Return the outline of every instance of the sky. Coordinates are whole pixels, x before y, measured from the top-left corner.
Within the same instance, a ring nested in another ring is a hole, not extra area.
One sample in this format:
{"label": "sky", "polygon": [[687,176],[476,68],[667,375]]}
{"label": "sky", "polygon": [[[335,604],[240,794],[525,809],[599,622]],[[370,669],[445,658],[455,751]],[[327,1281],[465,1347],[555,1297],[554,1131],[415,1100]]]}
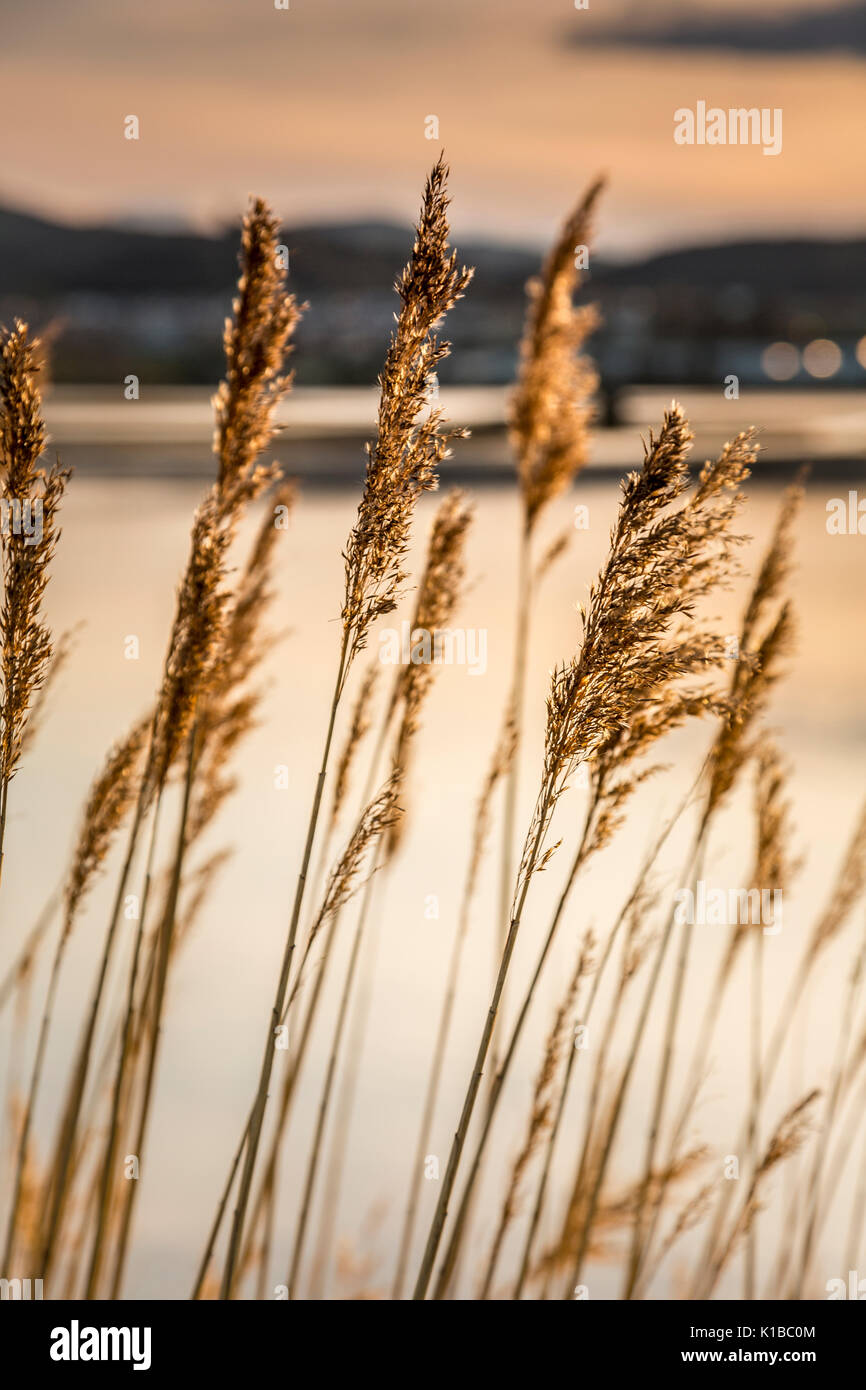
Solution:
{"label": "sky", "polygon": [[[761,9],[715,0],[591,0],[583,11],[570,0],[290,0],[287,11],[262,0],[0,0],[0,81],[4,95],[4,156],[0,173],[0,202],[80,223],[100,219],[211,226],[234,219],[252,191],[271,199],[287,223],[414,215],[425,171],[442,145],[451,164],[455,231],[514,243],[545,240],[592,176],[603,170],[611,182],[598,229],[598,246],[614,255],[743,236],[862,233],[866,227],[866,121],[866,3],[762,0]],[[674,111],[697,104],[782,109],[783,152],[767,158],[758,147],[682,146],[673,140]],[[124,117],[138,116],[139,140],[124,139]],[[430,115],[438,118],[439,140],[427,139]]]}

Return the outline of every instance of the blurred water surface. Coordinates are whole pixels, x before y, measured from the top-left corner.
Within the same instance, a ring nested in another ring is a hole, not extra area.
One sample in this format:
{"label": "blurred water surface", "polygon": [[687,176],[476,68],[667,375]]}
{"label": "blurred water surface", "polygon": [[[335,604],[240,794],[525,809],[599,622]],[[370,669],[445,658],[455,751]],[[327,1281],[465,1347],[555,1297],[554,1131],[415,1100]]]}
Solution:
{"label": "blurred water surface", "polygon": [[[358,498],[354,491],[308,488],[278,551],[278,594],[271,625],[291,632],[268,651],[264,718],[238,755],[239,786],[208,842],[235,850],[172,976],[159,1076],[126,1293],[159,1298],[186,1297],[257,1075],[334,675],[342,578],[341,552]],[[367,1287],[388,1290],[477,797],[499,728],[511,657],[518,515],[515,490],[492,484],[479,490],[469,549],[470,586],[459,623],[487,632],[487,670],[475,677],[459,665],[440,669],[424,717],[408,793],[409,827],[403,850],[376,895],[377,945],[366,964],[372,995],[337,1228],[352,1256],[371,1260]],[[84,471],[70,486],[48,606],[55,631],[85,623],[39,739],[13,784],[2,893],[1,967],[11,958],[64,870],[86,788],[110,744],[144,711],[157,685],[199,481],[92,476]],[[825,524],[831,484],[811,484],[799,528],[794,594],[800,629],[799,649],[773,707],[773,722],[792,765],[791,791],[798,847],[807,857],[779,936],[766,937],[766,1011],[772,1021],[843,849],[863,794],[866,536],[829,536]],[[623,832],[578,885],[503,1104],[461,1293],[470,1295],[522,1128],[542,1041],[573,964],[579,934],[590,925],[602,936],[614,921],[645,848],[693,778],[710,730],[694,728],[670,742],[668,771],[642,789]],[[520,823],[527,825],[539,776],[545,695],[551,666],[575,648],[579,606],[604,556],[618,493],[614,477],[584,479],[548,516],[546,536],[570,527],[574,504],[587,506],[589,521],[543,583],[532,632],[520,790]],[[444,1165],[491,987],[496,933],[497,839],[495,832],[476,901],[432,1147]],[[864,926],[862,909],[822,964],[767,1107],[774,1120],[807,1087],[827,1081],[845,978]],[[748,1040],[747,973],[739,970],[724,1007],[692,1136],[710,1144],[713,1163],[734,1144],[746,1091]],[[50,1048],[36,1134],[41,1153],[48,1144],[107,920],[112,874],[94,892],[74,938]],[[316,1031],[284,1154],[272,1283],[282,1282],[328,1043],[327,1026]],[[509,1019],[533,963],[570,857],[582,807],[577,789],[560,805],[555,829],[566,845],[535,884],[514,959],[505,1010]],[[658,1004],[612,1165],[614,1188],[634,1179],[640,1164],[664,1009]],[[744,787],[717,825],[707,879],[720,885],[745,883],[752,852],[751,787]],[[723,940],[718,927],[696,930],[674,1078],[681,1082]],[[841,1275],[852,1182],[849,1163],[815,1260],[815,1288]],[[779,503],[776,481],[750,487],[745,527],[756,539],[745,560],[754,567]],[[579,1142],[580,1084],[554,1177],[554,1212],[565,1194]],[[761,1229],[763,1280],[776,1254],[785,1186],[780,1173]],[[338,955],[320,1017],[327,1025],[334,1011],[358,903],[345,912]],[[664,905],[678,886],[687,828],[671,838],[659,879]],[[675,1294],[697,1239],[685,1239],[653,1292]],[[587,1273],[593,1297],[618,1296],[616,1265],[598,1262]],[[720,631],[737,631],[742,585],[721,601]],[[428,498],[419,509],[413,572],[436,503]],[[44,968],[34,984],[27,1039],[32,1048],[45,979]],[[290,768],[290,790],[274,787],[278,764]],[[141,659],[125,660],[124,641],[135,633]],[[726,1291],[739,1297],[742,1277],[735,1265]],[[417,1236],[436,1194],[429,1183]],[[111,997],[119,1002],[123,969],[115,970]],[[7,1016],[0,1035],[4,1056],[12,1040]],[[352,1288],[330,1279],[331,1294]],[[518,1246],[509,1243],[503,1272]]]}

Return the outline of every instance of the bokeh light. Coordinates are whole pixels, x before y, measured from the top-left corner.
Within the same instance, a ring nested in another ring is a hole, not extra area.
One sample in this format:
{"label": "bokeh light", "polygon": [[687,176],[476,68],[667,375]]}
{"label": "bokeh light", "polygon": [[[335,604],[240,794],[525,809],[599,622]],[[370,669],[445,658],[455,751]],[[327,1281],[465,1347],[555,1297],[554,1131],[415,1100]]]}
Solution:
{"label": "bokeh light", "polygon": [[799,369],[800,359],[798,350],[794,345],[788,342],[776,342],[767,347],[762,354],[761,362],[764,373],[774,381],[786,381],[795,376]]}
{"label": "bokeh light", "polygon": [[831,377],[838,371],[842,363],[842,352],[838,345],[831,340],[819,338],[811,341],[803,350],[803,365],[810,375],[817,378],[824,379]]}

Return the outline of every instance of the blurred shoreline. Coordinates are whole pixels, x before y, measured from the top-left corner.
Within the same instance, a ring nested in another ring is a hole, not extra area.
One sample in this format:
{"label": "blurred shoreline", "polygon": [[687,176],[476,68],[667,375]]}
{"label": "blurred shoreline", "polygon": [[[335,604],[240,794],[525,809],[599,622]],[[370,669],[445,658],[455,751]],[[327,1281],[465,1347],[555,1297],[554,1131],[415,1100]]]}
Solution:
{"label": "blurred shoreline", "polygon": [[[859,390],[744,389],[739,399],[727,400],[722,390],[673,385],[623,388],[616,397],[616,424],[601,424],[594,432],[587,474],[611,475],[640,465],[643,437],[660,423],[662,412],[673,399],[681,400],[696,436],[696,454],[715,454],[728,438],[752,424],[758,427],[762,450],[755,477],[769,476],[811,463],[816,477],[846,479],[861,473],[866,462],[866,401]],[[53,447],[81,474],[103,477],[204,479],[212,474],[212,394],[207,388],[144,388],[139,400],[125,400],[122,387],[56,387],[46,396],[46,417]],[[376,387],[307,387],[294,390],[278,415],[281,431],[272,451],[287,472],[314,486],[353,486],[363,474],[365,444],[375,430]],[[514,474],[505,428],[507,388],[492,386],[442,388],[438,401],[450,421],[471,431],[471,438],[457,443],[442,472],[446,480],[476,485],[509,482]]]}

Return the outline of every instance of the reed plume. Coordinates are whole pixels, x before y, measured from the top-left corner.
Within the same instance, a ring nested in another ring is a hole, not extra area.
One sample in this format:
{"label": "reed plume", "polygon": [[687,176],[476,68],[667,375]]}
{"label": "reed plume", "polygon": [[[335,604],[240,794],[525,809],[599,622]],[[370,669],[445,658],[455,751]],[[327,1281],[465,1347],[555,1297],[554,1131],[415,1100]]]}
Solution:
{"label": "reed plume", "polygon": [[[792,646],[794,625],[791,604],[781,598],[790,575],[793,555],[792,533],[804,491],[799,483],[785,491],[776,524],[746,606],[735,651],[736,658],[717,733],[705,767],[705,798],[685,874],[697,878],[711,821],[759,746],[755,731]],[[684,922],[671,992],[664,1041],[646,1147],[644,1187],[645,1195],[638,1204],[624,1294],[632,1296],[661,1210],[665,1190],[658,1190],[644,1236],[644,1209],[662,1125],[692,937],[692,925]],[[711,1035],[723,994],[717,993],[704,1016],[701,1041],[695,1053],[692,1077],[662,1168],[670,1168],[699,1084],[698,1069]],[[734,957],[721,966],[720,985],[726,984]],[[728,952],[735,954],[741,941],[734,935]]]}
{"label": "reed plume", "polygon": [[[614,743],[632,749],[628,731],[634,720],[644,720],[636,746],[644,750],[649,729],[658,734],[714,698],[704,687],[691,686],[673,696],[681,681],[706,673],[713,634],[691,626],[695,608],[715,587],[728,583],[739,538],[730,530],[742,498],[739,489],[753,457],[750,435],[739,436],[715,461],[704,464],[689,500],[681,502],[690,484],[687,456],[692,437],[679,406],[670,408],[657,439],[650,435],[642,471],[625,479],[608,559],[582,612],[583,640],[579,653],[553,671],[549,696],[541,783],[517,875],[506,944],[415,1291],[415,1298],[423,1298],[429,1281],[512,954],[532,878],[545,867],[556,847],[546,843],[555,808],[580,763],[593,761]],[[457,1252],[453,1239],[436,1287],[440,1296]],[[528,1007],[528,999],[518,1023],[519,1032]],[[486,1129],[493,1114],[489,1105]]]}
{"label": "reed plume", "polygon": [[[395,798],[403,798],[406,774],[420,725],[421,713],[437,672],[436,654],[439,635],[450,622],[462,594],[465,578],[465,545],[472,514],[462,493],[455,489],[439,505],[433,521],[411,625],[412,659],[395,678],[389,710],[400,708],[401,717],[394,741],[391,777]],[[319,1121],[309,1164],[302,1212],[295,1238],[288,1284],[290,1297],[297,1281],[310,1203],[339,1053],[340,1037],[352,994],[372,900],[372,875],[367,883],[346,974],[332,1052],[320,1102]],[[390,861],[400,845],[405,826],[405,806],[392,819],[386,836],[378,841],[375,865]],[[337,1147],[333,1156],[332,1178],[328,1197],[331,1211],[337,1204],[342,1157]],[[351,1072],[341,1097],[343,1113],[348,1117],[355,1095]],[[354,1054],[358,1054],[366,1022],[365,1010],[359,1005]],[[347,1135],[348,1121],[336,1124],[336,1135]]]}
{"label": "reed plume", "polygon": [[511,679],[505,717],[515,730],[516,749],[507,776],[503,816],[497,953],[501,955],[506,939],[509,904],[514,882],[514,854],[526,673],[533,594],[554,556],[549,550],[533,572],[533,541],[538,519],[547,505],[569,487],[588,459],[593,397],[598,385],[596,373],[584,350],[588,336],[599,326],[594,306],[577,307],[573,301],[583,282],[584,252],[588,252],[594,209],[603,185],[600,180],[593,184],[567,219],[539,277],[531,280],[527,287],[529,302],[519,354],[518,378],[508,404],[509,439],[516,459],[522,516],[519,546],[517,612]]}
{"label": "reed plume", "polygon": [[564,224],[539,277],[528,283],[529,304],[520,351],[518,378],[509,403],[508,428],[517,464],[526,530],[532,531],[541,510],[566,489],[587,461],[590,423],[593,415],[592,399],[598,384],[596,373],[584,350],[587,338],[597,329],[599,321],[595,306],[575,306],[574,297],[583,284],[583,252],[588,251],[596,205],[605,183],[601,179],[592,184]]}
{"label": "reed plume", "polygon": [[782,674],[784,659],[790,655],[794,636],[794,619],[790,602],[778,602],[790,576],[793,560],[792,532],[803,499],[803,488],[799,484],[786,489],[770,544],[765,554],[742,619],[729,698],[729,716],[721,725],[711,754],[704,821],[708,822],[733,786],[740,771],[758,749],[753,734],[766,707],[770,692]]}
{"label": "reed plume", "polygon": [[[400,707],[402,714],[395,741],[392,760],[399,787],[404,785],[420,721],[421,710],[436,676],[438,647],[441,634],[449,626],[465,584],[465,546],[472,513],[462,492],[453,489],[438,508],[434,519],[411,627],[412,656],[395,683],[392,703]],[[405,829],[405,817],[401,817],[392,828],[387,843],[389,856],[396,851]]]}
{"label": "reed plume", "polygon": [[92,786],[85,806],[78,838],[64,892],[61,932],[55,949],[20,1136],[2,1268],[10,1268],[27,1156],[31,1124],[40,1084],[47,1040],[66,949],[84,896],[105,862],[114,838],[134,805],[137,795],[148,722],[144,721],[134,727],[128,736],[110,751],[104,767]]}
{"label": "reed plume", "polygon": [[[819,958],[836,938],[866,889],[866,805],[864,805],[853,829],[833,885],[823,909],[818,915],[779,1014],[762,1062],[758,1089],[760,1097],[766,1095],[777,1068],[788,1032],[791,1027],[810,976]],[[721,1188],[713,1218],[704,1246],[698,1273],[693,1284],[694,1293],[700,1297],[705,1277],[702,1272],[711,1268],[721,1240],[727,1211],[733,1196],[728,1183]],[[738,1138],[734,1152],[743,1150],[754,1122],[751,1106],[744,1129]]]}
{"label": "reed plume", "polygon": [[31,703],[27,722],[21,742],[21,755],[25,755],[37,740],[46,716],[49,698],[55,688],[60,676],[67,665],[75,646],[82,624],[78,624],[72,629],[60,634],[54,643],[43,681],[34,695]]}
{"label": "reed plume", "polygon": [[[472,514],[464,494],[455,488],[446,497],[435,514],[410,631],[410,663],[395,679],[380,733],[380,744],[383,748],[394,713],[402,710],[392,755],[392,769],[404,807],[380,848],[388,864],[399,849],[406,832],[406,779],[419,727],[422,707],[435,676],[440,646],[458,604],[465,581],[465,545]],[[323,1279],[332,1241],[358,1076],[358,1065],[369,1015],[374,940],[368,944],[365,974],[358,989],[344,1075],[335,1117],[323,1197],[323,1213],[310,1285],[312,1297]],[[357,930],[363,932],[372,907],[372,883],[368,883]],[[378,753],[374,755],[371,771],[376,769]]]}
{"label": "reed plume", "polygon": [[430,376],[449,351],[449,345],[437,338],[436,328],[467,286],[471,273],[457,268],[456,253],[448,254],[447,167],[440,156],[427,181],[412,254],[396,286],[401,305],[381,376],[377,436],[368,448],[364,491],[345,552],[345,585],[341,614],[342,638],[320,768],[313,797],[302,859],[245,1147],[244,1160],[221,1287],[221,1298],[229,1298],[242,1245],[247,1206],[259,1145],[274,1057],[272,1037],[284,1009],[311,854],[316,833],[339,703],[354,658],[366,644],[372,623],[394,609],[405,574],[404,568],[415,505],[421,494],[436,487],[436,468],[448,452],[449,439],[440,410],[433,408],[423,417]]}
{"label": "reed plume", "polygon": [[406,573],[404,568],[415,504],[422,494],[437,487],[437,468],[449,452],[449,442],[464,432],[443,430],[443,414],[438,407],[427,409],[430,379],[450,350],[450,344],[438,338],[436,332],[445,315],[463,295],[473,272],[458,267],[456,252],[448,253],[447,167],[441,156],[428,179],[411,259],[395,285],[401,305],[379,382],[380,396],[376,442],[368,445],[365,490],[345,551],[345,589],[342,617],[347,666],[366,643],[370,627],[378,618],[394,610]]}
{"label": "reed plume", "polygon": [[747,1234],[760,1208],[759,1198],[768,1178],[778,1166],[799,1151],[810,1133],[814,1123],[813,1109],[821,1093],[814,1089],[786,1112],[773,1132],[769,1142],[753,1174],[727,1237],[703,1276],[704,1297],[710,1297],[735,1250],[738,1241]]}
{"label": "reed plume", "polygon": [[[185,864],[192,846],[199,840],[235,787],[235,776],[227,770],[237,746],[255,724],[262,691],[253,682],[268,647],[264,621],[273,601],[273,568],[278,535],[276,517],[287,518],[295,502],[295,485],[285,482],[269,498],[244,567],[217,629],[217,645],[209,677],[200,691],[195,709],[194,739],[189,736],[187,779],[189,796],[185,822],[179,834],[167,898],[160,915],[161,929],[153,949],[167,952],[164,968],[166,973],[179,935],[196,903],[188,905],[183,921],[178,920],[178,902]],[[113,1094],[112,1112],[101,1173],[101,1195],[88,1276],[87,1297],[95,1296],[110,1212],[112,1179],[124,1092],[135,1027],[135,996],[142,935],[140,931],[130,973],[126,1016]],[[124,1186],[112,1283],[115,1293],[120,1288],[139,1184]],[[152,1025],[144,1098],[139,1116],[135,1153],[142,1154],[146,1134],[156,1061],[157,1025]],[[205,865],[197,893],[200,897],[225,856],[218,856]],[[139,1008],[143,1021],[151,993],[147,988]],[[247,472],[266,476],[251,460]],[[150,1003],[158,1019],[159,1000]],[[266,425],[260,422],[258,440]],[[154,970],[152,983],[161,978]]]}
{"label": "reed plume", "polygon": [[352,713],[348,731],[337,764],[329,823],[329,835],[333,833],[347,797],[354,763],[373,721],[372,706],[381,666],[371,661],[360,687]]}
{"label": "reed plume", "polygon": [[[46,1224],[43,1263],[47,1269],[62,1216],[75,1133],[108,966],[113,954],[121,907],[139,835],[149,810],[155,805],[148,864],[152,863],[162,792],[175,764],[195,741],[197,707],[214,675],[229,594],[226,582],[229,549],[244,510],[275,479],[275,468],[258,463],[257,450],[265,447],[274,430],[274,409],[289,387],[291,378],[278,375],[300,315],[294,296],[287,295],[279,247],[279,222],[260,199],[246,213],[242,234],[238,294],[233,304],[234,324],[227,323],[225,338],[227,376],[215,399],[217,479],[195,514],[186,568],[179,587],[175,613],[151,733],[146,766],[84,1035],[80,1046],[56,1149],[53,1170],[54,1198]],[[134,980],[146,918],[143,900],[130,974]],[[167,952],[172,931],[169,926],[165,932]]]}
{"label": "reed plume", "polygon": [[39,339],[33,339],[26,324],[17,319],[13,328],[0,333],[0,503],[2,507],[2,605],[0,609],[0,866],[2,870],[9,787],[18,769],[31,712],[51,669],[52,638],[44,616],[44,600],[52,561],[59,538],[58,514],[70,472],[54,463],[46,470],[38,465],[47,443],[38,379],[41,363]]}

